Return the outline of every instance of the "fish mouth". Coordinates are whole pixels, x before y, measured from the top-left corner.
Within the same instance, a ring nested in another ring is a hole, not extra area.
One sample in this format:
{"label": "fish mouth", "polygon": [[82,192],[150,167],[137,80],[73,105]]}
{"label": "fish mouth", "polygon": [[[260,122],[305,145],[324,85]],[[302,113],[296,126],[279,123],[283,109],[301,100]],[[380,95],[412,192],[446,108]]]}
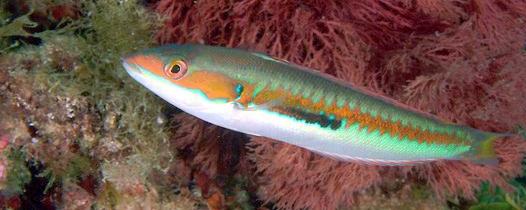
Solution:
{"label": "fish mouth", "polygon": [[137,64],[130,62],[129,56],[121,58],[121,62],[126,71],[131,75],[132,74],[141,74],[142,72],[140,68]]}

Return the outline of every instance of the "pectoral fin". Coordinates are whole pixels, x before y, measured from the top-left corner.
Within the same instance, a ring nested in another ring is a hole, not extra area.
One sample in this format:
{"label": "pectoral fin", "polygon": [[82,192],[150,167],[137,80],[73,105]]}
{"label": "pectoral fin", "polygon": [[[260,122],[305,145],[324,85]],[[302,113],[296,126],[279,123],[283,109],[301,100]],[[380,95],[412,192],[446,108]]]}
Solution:
{"label": "pectoral fin", "polygon": [[281,101],[280,100],[274,100],[261,104],[256,104],[250,103],[246,104],[240,103],[236,101],[232,102],[235,109],[246,111],[266,110],[279,106],[281,103]]}

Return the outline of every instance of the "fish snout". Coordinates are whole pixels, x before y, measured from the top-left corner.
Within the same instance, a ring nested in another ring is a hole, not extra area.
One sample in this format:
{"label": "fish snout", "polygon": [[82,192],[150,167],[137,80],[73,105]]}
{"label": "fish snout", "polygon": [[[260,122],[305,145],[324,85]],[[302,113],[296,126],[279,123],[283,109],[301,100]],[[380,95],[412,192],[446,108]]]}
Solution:
{"label": "fish snout", "polygon": [[121,59],[123,65],[129,73],[142,73],[149,72],[156,75],[160,76],[164,76],[165,65],[162,59],[155,55],[151,54],[145,54],[138,53],[125,56]]}
{"label": "fish snout", "polygon": [[120,58],[121,62],[121,63],[127,72],[131,74],[132,73],[141,73],[140,67],[134,62],[134,56],[132,55],[128,55]]}

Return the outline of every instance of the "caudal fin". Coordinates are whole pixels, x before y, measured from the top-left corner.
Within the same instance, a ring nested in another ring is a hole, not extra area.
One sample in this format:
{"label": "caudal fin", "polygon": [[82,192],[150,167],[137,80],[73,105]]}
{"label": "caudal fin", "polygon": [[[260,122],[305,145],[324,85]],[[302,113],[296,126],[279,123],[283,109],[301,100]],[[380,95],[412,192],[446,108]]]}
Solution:
{"label": "caudal fin", "polygon": [[493,165],[498,165],[498,159],[495,152],[494,147],[494,142],[499,139],[506,137],[511,135],[509,134],[504,134],[487,132],[475,131],[474,134],[474,140],[471,151],[466,154],[464,157],[476,163],[482,164]]}

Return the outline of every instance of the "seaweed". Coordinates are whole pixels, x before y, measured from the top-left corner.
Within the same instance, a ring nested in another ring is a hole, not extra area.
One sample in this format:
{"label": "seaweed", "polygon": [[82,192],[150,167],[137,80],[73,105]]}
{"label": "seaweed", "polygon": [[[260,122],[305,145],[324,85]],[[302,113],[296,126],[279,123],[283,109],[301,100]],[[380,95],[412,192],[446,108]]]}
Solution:
{"label": "seaweed", "polygon": [[211,209],[330,209],[352,207],[359,209],[391,209],[460,208],[524,208],[524,179],[516,177],[524,173],[523,155],[526,150],[524,130],[518,129],[518,135],[498,142],[497,150],[502,162],[495,168],[463,162],[440,162],[410,167],[382,167],[340,162],[317,155],[305,150],[268,139],[251,137],[214,126],[174,109],[127,76],[120,63],[120,58],[127,53],[160,43],[191,42],[253,49],[334,75],[445,119],[485,130],[507,132],[526,124],[524,85],[526,74],[519,69],[525,65],[524,48],[526,29],[520,26],[526,13],[524,2],[515,0],[495,2],[477,1],[354,1],[350,2],[310,0],[306,1],[248,0],[239,1],[187,0],[133,1],[10,0],[0,2],[0,107],[0,134],[7,134],[9,149],[0,160],[7,160],[6,180],[0,179],[0,192],[14,195],[9,198],[0,197],[0,203],[16,208],[27,205],[27,190],[38,188],[40,206],[69,209],[84,208],[120,209],[139,208],[162,209],[193,209],[207,207]]}
{"label": "seaweed", "polygon": [[7,24],[1,27],[0,33],[0,37],[5,38],[5,37],[14,36],[30,36],[31,34],[27,32],[24,28],[27,27],[34,27],[38,24],[29,19],[28,15],[24,15],[15,19]]}
{"label": "seaweed", "polygon": [[[133,1],[119,3],[112,1],[101,1],[96,3],[87,2],[81,6],[91,13],[86,18],[79,20],[77,27],[73,27],[68,31],[61,31],[61,36],[52,35],[43,39],[48,43],[45,48],[47,52],[46,57],[55,59],[48,63],[48,69],[43,71],[39,78],[50,87],[52,93],[83,97],[93,105],[99,118],[105,121],[101,125],[105,136],[97,136],[101,140],[114,141],[119,145],[126,145],[143,158],[147,158],[149,162],[140,165],[156,166],[162,162],[159,158],[163,155],[169,158],[170,154],[161,152],[163,147],[159,144],[167,137],[163,132],[163,127],[155,122],[161,107],[155,97],[132,82],[120,66],[120,57],[134,49],[143,48],[151,43],[151,29],[154,16],[148,14],[137,8]],[[79,30],[84,30],[83,37],[76,37],[75,33]],[[94,147],[81,143],[86,151]],[[67,57],[72,57],[68,63]],[[145,172],[151,168],[144,168]],[[153,168],[163,168],[159,166]]]}
{"label": "seaweed", "polygon": [[[526,72],[519,70],[525,65],[524,42],[526,38],[526,30],[523,26],[526,4],[522,1],[444,1],[438,2],[425,0],[409,1],[371,1],[363,0],[350,2],[309,0],[305,1],[250,0],[240,1],[179,1],[161,0],[156,5],[156,11],[168,17],[156,37],[160,43],[195,43],[246,48],[267,53],[275,57],[313,68],[338,77],[426,112],[432,113],[445,120],[489,131],[510,132],[516,125],[526,125],[526,112],[523,107],[526,102],[524,95]],[[353,205],[376,187],[388,188],[384,194],[390,197],[406,186],[420,185],[428,189],[443,206],[453,203],[465,204],[476,199],[476,192],[483,182],[489,182],[492,187],[499,187],[511,193],[514,188],[507,182],[523,173],[521,165],[526,149],[526,143],[520,135],[498,141],[495,146],[501,162],[497,167],[483,166],[464,161],[443,161],[408,167],[379,167],[340,162],[314,154],[303,149],[264,138],[252,137],[246,155],[251,164],[259,198],[279,209],[331,209]],[[213,163],[226,154],[198,153],[192,157],[195,165]],[[189,135],[176,137],[182,142],[199,137],[194,126],[177,127],[176,133]],[[214,151],[212,139],[207,151]],[[368,200],[363,206],[372,205],[375,200]],[[185,146],[191,148],[203,143],[197,143]],[[413,202],[412,197],[407,197],[406,202]],[[215,174],[212,166],[209,175]]]}
{"label": "seaweed", "polygon": [[8,165],[7,174],[5,181],[5,189],[7,189],[6,193],[11,194],[20,194],[24,192],[25,186],[27,184],[31,181],[31,173],[28,168],[26,164],[26,157],[24,152],[16,149],[12,149],[7,152]]}
{"label": "seaweed", "polygon": [[30,36],[31,34],[27,32],[24,28],[31,27],[35,27],[37,24],[29,19],[28,15],[18,17],[11,21],[4,21],[7,23],[0,22],[0,54],[4,53],[8,50],[16,47],[21,44],[16,40],[9,40],[9,37],[18,36]]}
{"label": "seaweed", "polygon": [[474,204],[470,207],[470,210],[491,209],[511,209],[518,210],[526,208],[526,188],[524,184],[516,180],[511,181],[511,184],[515,187],[515,192],[511,193],[504,191],[501,188],[493,189],[489,187],[488,183],[484,183],[479,191],[477,196],[478,202]]}
{"label": "seaweed", "polygon": [[[161,110],[164,105],[157,97],[142,88],[126,75],[119,61],[126,53],[153,45],[153,33],[159,18],[134,1],[21,1],[22,12],[29,8],[33,13],[24,15],[22,19],[37,22],[39,30],[32,31],[25,27],[20,29],[28,36],[39,39],[39,42],[23,42],[15,50],[11,49],[2,57],[0,71],[0,113],[3,117],[0,123],[0,129],[11,135],[10,144],[22,151],[24,161],[35,162],[43,167],[41,171],[32,171],[32,176],[46,180],[44,200],[53,200],[55,206],[62,208],[86,207],[95,206],[102,208],[110,207],[127,208],[149,205],[152,209],[177,205],[171,200],[186,200],[181,205],[190,205],[194,202],[179,198],[150,187],[158,178],[150,174],[159,173],[164,176],[167,169],[175,159],[175,153],[165,146],[168,140],[167,125],[157,119],[163,118]],[[138,201],[137,197],[146,197],[147,202],[129,202],[134,200]],[[131,172],[129,184],[121,180]],[[109,195],[109,200],[102,199],[97,195]],[[19,187],[23,194],[24,185]],[[64,14],[64,10],[71,11]]]}

